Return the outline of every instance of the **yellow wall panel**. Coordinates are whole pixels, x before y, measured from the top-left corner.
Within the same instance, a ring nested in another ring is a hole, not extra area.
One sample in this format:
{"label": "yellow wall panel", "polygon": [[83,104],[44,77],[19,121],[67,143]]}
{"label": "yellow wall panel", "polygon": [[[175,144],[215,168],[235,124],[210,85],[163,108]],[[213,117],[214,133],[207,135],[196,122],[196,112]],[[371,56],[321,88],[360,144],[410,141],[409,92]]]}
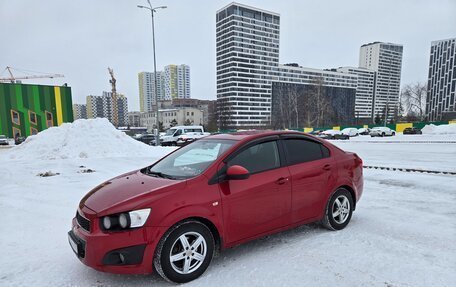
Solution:
{"label": "yellow wall panel", "polygon": [[399,123],[401,124],[396,124],[396,132],[403,132],[404,129],[408,127],[413,127],[413,124],[411,123]]}
{"label": "yellow wall panel", "polygon": [[305,133],[309,133],[313,131],[313,128],[307,127],[305,127],[304,130]]}
{"label": "yellow wall panel", "polygon": [[56,110],[57,116],[57,124],[60,125],[63,123],[62,105],[61,95],[60,92],[60,88],[58,87],[54,87],[55,93]]}

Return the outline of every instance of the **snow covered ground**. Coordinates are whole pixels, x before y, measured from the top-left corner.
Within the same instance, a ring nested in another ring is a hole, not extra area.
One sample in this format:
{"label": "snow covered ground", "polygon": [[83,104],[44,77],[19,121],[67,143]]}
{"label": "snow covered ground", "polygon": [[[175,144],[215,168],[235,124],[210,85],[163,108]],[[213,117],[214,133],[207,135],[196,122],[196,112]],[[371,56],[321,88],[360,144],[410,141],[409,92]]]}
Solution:
{"label": "snow covered ground", "polygon": [[[456,176],[371,170],[365,170],[365,191],[350,224],[343,231],[331,232],[316,225],[309,225],[254,241],[225,251],[216,258],[203,276],[187,285],[194,286],[454,286],[456,262],[456,224],[454,220],[456,213]],[[73,146],[70,156],[24,158],[11,156],[14,149],[0,149],[0,208],[2,215],[0,227],[0,240],[2,251],[0,258],[0,286],[171,286],[156,275],[142,276],[131,276],[108,274],[95,271],[81,264],[68,245],[67,234],[78,204],[83,195],[99,183],[121,173],[148,165],[172,149],[158,149],[144,145],[137,149],[144,149],[144,156],[138,156],[135,149],[130,155],[127,148],[123,154],[98,155],[89,153],[81,157],[77,146]],[[443,143],[423,144],[395,143],[373,143],[364,139],[335,142],[344,149],[356,152],[363,158],[366,165],[426,168],[445,170],[456,170],[456,144]],[[36,174],[49,171],[60,175],[48,177],[40,177]],[[112,139],[111,145],[126,145],[125,138],[118,141]],[[91,173],[81,172],[88,169],[95,170]],[[24,144],[24,153],[29,151]]]}
{"label": "snow covered ground", "polygon": [[375,138],[368,136],[362,136],[354,137],[349,140],[333,140],[332,143],[345,150],[355,152],[363,159],[364,165],[403,168],[410,168],[441,171],[447,171],[456,172],[456,135],[402,135],[400,134],[393,137]]}

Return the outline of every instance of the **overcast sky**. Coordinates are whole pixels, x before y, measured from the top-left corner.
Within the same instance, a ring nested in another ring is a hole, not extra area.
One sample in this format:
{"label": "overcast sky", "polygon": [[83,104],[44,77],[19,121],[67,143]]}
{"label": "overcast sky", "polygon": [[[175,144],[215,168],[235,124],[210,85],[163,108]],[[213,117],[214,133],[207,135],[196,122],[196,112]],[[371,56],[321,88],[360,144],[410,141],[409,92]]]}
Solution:
{"label": "overcast sky", "polygon": [[[128,97],[130,110],[139,110],[138,71],[153,71],[152,39],[150,14],[147,10],[136,8],[137,4],[145,5],[147,0],[0,0],[0,77],[8,75],[3,71],[6,66],[35,71],[65,74],[65,78],[46,80],[22,81],[26,83],[57,84],[67,83],[72,87],[73,103],[84,103],[87,95],[101,95],[103,90],[110,91],[108,67],[113,67],[117,80],[117,90]],[[280,41],[280,63],[296,62],[305,67],[318,68],[330,68],[342,66],[358,66],[359,46],[365,43],[380,41],[404,44],[404,51],[401,84],[426,81],[431,41],[456,37],[456,0],[381,0],[377,1],[355,0],[295,0],[246,0],[238,2],[281,14]],[[215,60],[215,12],[231,1],[174,0],[152,1],[153,6],[167,5],[167,9],[157,11],[155,22],[157,66],[158,71],[168,64],[188,64],[191,68],[191,98],[216,99]]]}

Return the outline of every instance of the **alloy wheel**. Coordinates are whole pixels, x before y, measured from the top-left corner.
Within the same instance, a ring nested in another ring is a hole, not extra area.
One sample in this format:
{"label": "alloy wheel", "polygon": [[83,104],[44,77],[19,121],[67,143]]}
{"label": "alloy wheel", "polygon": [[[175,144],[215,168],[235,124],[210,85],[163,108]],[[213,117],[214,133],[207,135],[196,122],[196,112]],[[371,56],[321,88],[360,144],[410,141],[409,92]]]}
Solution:
{"label": "alloy wheel", "polygon": [[171,265],[174,270],[180,274],[189,274],[197,270],[203,263],[207,253],[207,244],[205,239],[200,233],[196,232],[186,232],[177,238],[173,244],[169,255]]}
{"label": "alloy wheel", "polygon": [[339,224],[343,224],[348,218],[350,213],[350,202],[346,196],[344,195],[339,195],[334,202],[332,206],[332,216],[335,222]]}

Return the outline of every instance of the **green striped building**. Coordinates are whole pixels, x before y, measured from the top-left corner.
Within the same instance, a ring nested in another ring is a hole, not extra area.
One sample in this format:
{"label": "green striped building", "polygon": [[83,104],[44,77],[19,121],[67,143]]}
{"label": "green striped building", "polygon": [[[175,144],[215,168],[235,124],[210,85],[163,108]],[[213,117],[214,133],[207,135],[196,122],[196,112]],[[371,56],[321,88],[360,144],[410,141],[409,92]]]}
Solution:
{"label": "green striped building", "polygon": [[12,83],[0,83],[0,135],[5,135],[13,139],[16,135],[27,136],[35,134],[49,127],[57,126],[65,122],[73,122],[71,87],[59,86],[36,85]]}

